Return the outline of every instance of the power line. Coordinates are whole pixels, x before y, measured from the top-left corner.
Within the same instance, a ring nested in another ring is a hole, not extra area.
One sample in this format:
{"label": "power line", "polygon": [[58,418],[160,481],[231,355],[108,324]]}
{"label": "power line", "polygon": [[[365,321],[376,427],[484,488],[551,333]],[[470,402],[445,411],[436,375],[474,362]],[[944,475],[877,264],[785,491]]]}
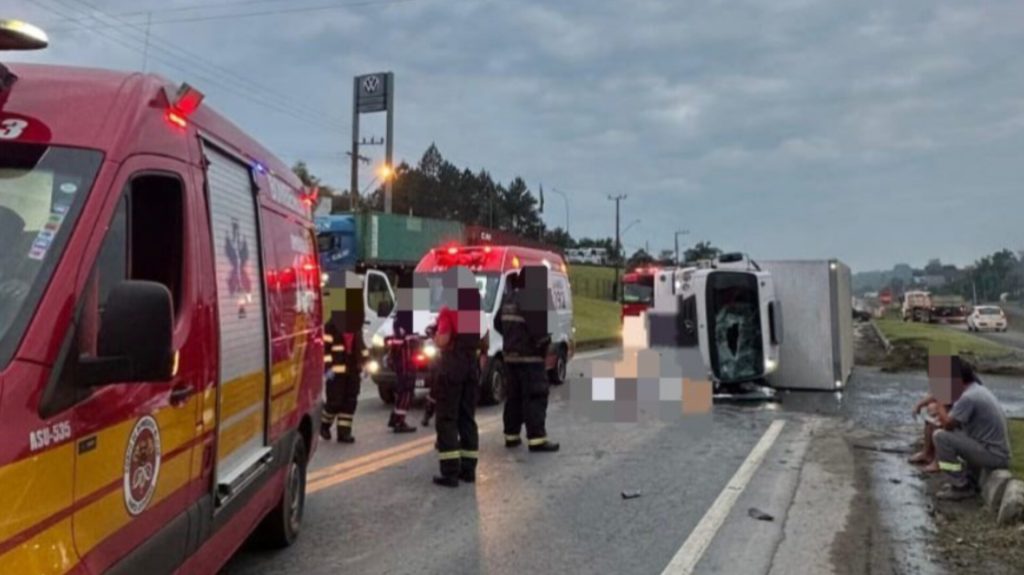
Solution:
{"label": "power line", "polygon": [[[423,1],[421,0],[360,0],[341,4],[337,3],[325,5],[294,7],[249,11],[240,11],[214,15],[180,17],[176,18],[154,19],[151,24],[174,24],[257,17],[286,14],[315,12],[358,7],[393,5]],[[117,28],[138,26],[137,23],[104,24],[100,26],[89,26],[83,25],[89,18],[69,18],[66,22],[77,26],[50,28],[55,31],[66,31],[78,28],[92,29],[103,28]],[[132,13],[134,17],[140,14]]]}
{"label": "power line", "polygon": [[[147,45],[152,38],[154,44],[166,52],[177,54],[175,58],[182,58],[214,75],[222,82],[229,82],[246,91],[246,97],[254,100],[252,92],[259,98],[269,101],[279,109],[283,108],[289,112],[297,112],[302,113],[319,124],[323,122],[325,116],[339,129],[347,128],[339,119],[294,101],[294,97],[277,92],[270,88],[259,84],[228,69],[205,61],[205,57],[188,51],[150,32],[147,25],[144,32],[141,25],[136,27],[134,40]],[[80,0],[80,3],[92,8],[105,17],[117,21],[122,21],[107,14],[86,0]],[[66,6],[71,7],[65,0],[54,0]],[[100,22],[99,18],[89,15],[94,20]],[[85,9],[77,8],[85,14]],[[270,101],[272,96],[277,101]]]}
{"label": "power line", "polygon": [[[330,119],[325,114],[309,111],[305,112],[290,105],[279,104],[267,99],[265,94],[273,91],[236,75],[232,72],[211,64],[203,63],[200,57],[176,47],[161,39],[157,39],[161,49],[148,55],[149,57],[185,74],[199,79],[211,85],[220,87],[247,101],[323,129],[329,127],[333,130],[348,129],[339,124],[325,126],[325,120]],[[140,53],[144,51],[139,47],[144,41],[137,38],[117,36],[100,29],[94,29],[90,31],[129,50]],[[198,62],[200,67],[208,68],[205,74],[185,67],[181,64],[181,58],[166,55],[174,50],[185,55],[185,60],[193,60],[193,66]],[[68,17],[69,13],[56,8],[40,5],[43,8],[58,15]],[[238,81],[230,82],[230,77],[235,77],[255,88],[255,96],[252,88],[241,87]],[[70,7],[62,0],[51,0],[63,6]]]}

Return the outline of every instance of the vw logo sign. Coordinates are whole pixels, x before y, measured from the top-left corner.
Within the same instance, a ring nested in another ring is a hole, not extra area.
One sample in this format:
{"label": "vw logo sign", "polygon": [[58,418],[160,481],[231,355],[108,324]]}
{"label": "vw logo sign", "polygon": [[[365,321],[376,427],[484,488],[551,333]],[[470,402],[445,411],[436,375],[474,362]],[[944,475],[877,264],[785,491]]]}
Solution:
{"label": "vw logo sign", "polygon": [[362,83],[364,92],[368,94],[373,94],[377,92],[380,87],[381,81],[380,76],[376,75],[371,75],[364,78]]}

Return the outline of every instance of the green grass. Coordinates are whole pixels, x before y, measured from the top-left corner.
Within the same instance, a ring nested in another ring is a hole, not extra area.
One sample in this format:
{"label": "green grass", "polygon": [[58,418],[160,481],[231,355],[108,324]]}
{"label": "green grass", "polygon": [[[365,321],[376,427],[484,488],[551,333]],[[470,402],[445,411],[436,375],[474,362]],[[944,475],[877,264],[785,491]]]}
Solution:
{"label": "green grass", "polygon": [[1012,451],[1010,467],[1011,471],[1017,478],[1024,479],[1024,419],[1009,419],[1010,443]]}
{"label": "green grass", "polygon": [[574,300],[574,317],[576,329],[576,343],[581,343],[598,340],[612,339],[620,336],[620,307],[618,303],[610,301],[577,296]]}
{"label": "green grass", "polygon": [[615,268],[610,267],[577,264],[569,266],[570,280],[574,294],[581,297],[608,300],[612,300],[613,288],[615,277]]}
{"label": "green grass", "polygon": [[979,356],[1003,356],[1013,353],[1010,349],[994,342],[966,333],[956,331],[939,325],[907,322],[896,319],[882,319],[876,321],[877,325],[893,345],[904,343],[925,348],[934,353],[941,354],[951,354],[964,352]]}

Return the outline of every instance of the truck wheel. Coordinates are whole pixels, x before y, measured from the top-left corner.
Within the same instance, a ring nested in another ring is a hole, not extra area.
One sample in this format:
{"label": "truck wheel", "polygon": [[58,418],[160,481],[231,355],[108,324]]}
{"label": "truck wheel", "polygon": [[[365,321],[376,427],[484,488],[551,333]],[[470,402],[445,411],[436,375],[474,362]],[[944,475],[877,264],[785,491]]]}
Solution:
{"label": "truck wheel", "polygon": [[553,385],[560,385],[565,382],[567,374],[567,352],[566,347],[563,345],[558,348],[555,368],[548,371],[549,382]]}
{"label": "truck wheel", "polygon": [[491,361],[486,374],[481,383],[480,404],[486,406],[499,404],[504,398],[506,391],[504,366],[501,359],[496,358]]}
{"label": "truck wheel", "polygon": [[263,520],[258,529],[258,536],[263,545],[270,548],[283,548],[291,545],[299,535],[304,508],[306,487],[307,451],[304,440],[300,434],[295,433],[290,452],[291,456],[286,466],[284,488],[281,499],[277,505]]}
{"label": "truck wheel", "polygon": [[385,404],[390,405],[394,404],[395,400],[395,394],[394,389],[390,385],[378,384],[378,392],[380,398]]}

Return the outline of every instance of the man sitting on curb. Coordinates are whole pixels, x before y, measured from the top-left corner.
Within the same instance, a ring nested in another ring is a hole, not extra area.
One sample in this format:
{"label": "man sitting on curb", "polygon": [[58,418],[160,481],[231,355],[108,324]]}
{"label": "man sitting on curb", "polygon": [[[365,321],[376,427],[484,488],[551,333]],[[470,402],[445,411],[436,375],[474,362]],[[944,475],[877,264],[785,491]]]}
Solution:
{"label": "man sitting on curb", "polygon": [[992,392],[980,384],[971,365],[957,358],[953,358],[952,382],[954,386],[963,383],[963,392],[948,412],[942,402],[937,402],[936,419],[941,429],[936,430],[933,437],[939,468],[947,474],[949,481],[937,494],[939,499],[956,500],[972,497],[976,494],[981,470],[1005,468],[1009,466],[1009,448],[1007,422],[1003,410]]}

